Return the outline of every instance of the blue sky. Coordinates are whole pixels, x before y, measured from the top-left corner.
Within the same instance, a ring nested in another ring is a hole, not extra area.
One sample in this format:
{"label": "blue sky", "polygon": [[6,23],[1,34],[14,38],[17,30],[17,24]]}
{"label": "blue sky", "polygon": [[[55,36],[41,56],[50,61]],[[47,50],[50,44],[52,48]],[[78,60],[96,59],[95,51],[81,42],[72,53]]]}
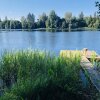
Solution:
{"label": "blue sky", "polygon": [[[78,16],[78,14],[82,11],[83,11],[85,15],[89,15],[92,14],[92,16],[97,9],[95,7],[95,2],[96,0],[1,0],[0,3],[0,17],[3,18],[7,15],[9,17],[7,18],[20,19],[20,17],[24,15],[25,16],[30,12],[36,15],[36,18],[38,18],[38,16],[43,12],[47,12],[45,13],[49,14],[50,10],[55,10],[58,15],[62,17],[64,16],[65,12],[71,12],[74,14],[72,15]],[[98,0],[99,2],[100,0]]]}

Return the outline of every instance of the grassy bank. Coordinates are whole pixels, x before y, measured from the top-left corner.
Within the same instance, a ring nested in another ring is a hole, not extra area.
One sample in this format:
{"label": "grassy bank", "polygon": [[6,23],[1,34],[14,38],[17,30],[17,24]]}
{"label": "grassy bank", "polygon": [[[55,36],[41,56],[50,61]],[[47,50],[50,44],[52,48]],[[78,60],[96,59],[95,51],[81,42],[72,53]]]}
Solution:
{"label": "grassy bank", "polygon": [[0,79],[1,79],[3,83],[1,87],[3,90],[3,94],[0,99],[1,100],[93,100],[88,94],[88,86],[84,87],[83,88],[82,81],[80,75],[81,65],[80,67],[80,62],[81,58],[79,54],[74,55],[70,54],[71,55],[70,59],[69,57],[56,57],[50,53],[38,51],[26,50],[28,51],[10,52],[5,52],[2,56],[0,60]]}

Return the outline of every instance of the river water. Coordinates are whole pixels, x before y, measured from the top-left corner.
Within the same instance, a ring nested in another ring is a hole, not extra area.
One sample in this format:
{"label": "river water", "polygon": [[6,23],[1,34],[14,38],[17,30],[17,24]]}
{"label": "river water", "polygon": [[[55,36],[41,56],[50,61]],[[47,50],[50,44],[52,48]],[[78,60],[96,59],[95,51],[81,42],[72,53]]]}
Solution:
{"label": "river water", "polygon": [[80,50],[84,48],[87,48],[91,50],[95,50],[96,52],[100,54],[100,32],[98,31],[86,31],[70,32],[52,32],[36,31],[30,31],[32,32],[26,31],[4,31],[0,32],[0,52],[4,51],[5,50],[16,50],[27,49],[29,48],[34,49],[45,50],[53,52],[58,55],[61,49],[62,50]]}

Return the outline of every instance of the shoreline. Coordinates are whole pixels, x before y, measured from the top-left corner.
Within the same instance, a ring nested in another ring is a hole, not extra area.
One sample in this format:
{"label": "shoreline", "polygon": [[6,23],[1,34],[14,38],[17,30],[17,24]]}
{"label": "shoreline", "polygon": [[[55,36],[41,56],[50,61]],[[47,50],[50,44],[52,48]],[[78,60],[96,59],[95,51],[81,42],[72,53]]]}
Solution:
{"label": "shoreline", "polygon": [[91,28],[85,27],[83,28],[79,28],[71,29],[70,31],[67,29],[53,28],[44,28],[30,29],[0,29],[0,31],[42,31],[55,32],[67,32],[80,31],[100,31],[100,29]]}

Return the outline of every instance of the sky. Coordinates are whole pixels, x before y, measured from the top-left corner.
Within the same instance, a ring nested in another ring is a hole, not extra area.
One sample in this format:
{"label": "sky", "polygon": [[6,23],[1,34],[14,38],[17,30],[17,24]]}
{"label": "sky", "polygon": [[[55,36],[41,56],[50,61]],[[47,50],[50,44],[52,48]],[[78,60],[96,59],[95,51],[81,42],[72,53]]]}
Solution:
{"label": "sky", "polygon": [[[20,19],[21,16],[26,16],[29,12],[34,14],[35,16],[36,14],[36,20],[40,14],[41,15],[44,12],[48,13],[46,14],[48,15],[51,10],[55,10],[55,12],[56,12],[58,16],[63,17],[64,17],[65,12],[72,12],[73,16],[78,16],[81,11],[83,11],[86,16],[93,15],[96,10],[97,12],[97,8],[95,8],[95,2],[96,0],[0,0],[0,16],[2,19],[6,17],[4,16],[8,16],[8,18],[16,19]],[[100,0],[98,0],[99,2]]]}

